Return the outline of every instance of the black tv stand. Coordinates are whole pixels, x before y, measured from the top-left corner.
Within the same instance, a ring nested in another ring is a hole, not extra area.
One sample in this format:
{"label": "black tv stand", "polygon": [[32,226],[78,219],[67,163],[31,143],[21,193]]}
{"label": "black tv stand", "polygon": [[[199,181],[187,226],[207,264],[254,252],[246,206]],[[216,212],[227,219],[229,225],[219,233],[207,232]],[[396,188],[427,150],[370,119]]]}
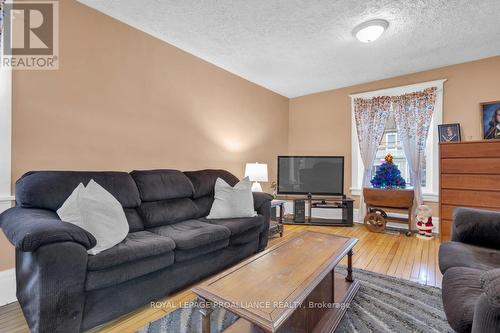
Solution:
{"label": "black tv stand", "polygon": [[[308,206],[307,212],[308,213],[304,222],[295,222],[293,218],[285,218],[284,224],[297,225],[333,226],[353,226],[353,200],[344,195],[335,197],[322,197],[314,198],[309,194],[306,199]],[[339,219],[330,219],[314,217],[312,215],[314,209],[338,209],[342,210],[342,217]],[[300,199],[300,197],[296,197],[278,196],[278,199],[289,200],[296,199]]]}

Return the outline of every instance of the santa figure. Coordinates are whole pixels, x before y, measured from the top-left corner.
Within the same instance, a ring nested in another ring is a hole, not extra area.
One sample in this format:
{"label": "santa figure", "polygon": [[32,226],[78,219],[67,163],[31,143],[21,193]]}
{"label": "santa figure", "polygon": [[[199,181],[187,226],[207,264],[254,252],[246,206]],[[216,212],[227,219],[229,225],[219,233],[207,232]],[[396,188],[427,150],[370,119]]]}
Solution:
{"label": "santa figure", "polygon": [[432,218],[432,211],[430,207],[426,205],[421,205],[417,207],[416,214],[416,223],[419,233],[416,237],[423,239],[432,239],[432,231],[433,227]]}

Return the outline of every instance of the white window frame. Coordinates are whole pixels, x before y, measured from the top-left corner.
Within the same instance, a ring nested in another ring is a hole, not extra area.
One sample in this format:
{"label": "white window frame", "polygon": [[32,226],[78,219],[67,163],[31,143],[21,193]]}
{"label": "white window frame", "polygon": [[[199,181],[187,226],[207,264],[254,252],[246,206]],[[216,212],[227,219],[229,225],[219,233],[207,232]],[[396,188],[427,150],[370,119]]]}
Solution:
{"label": "white window frame", "polygon": [[11,203],[14,199],[11,193],[11,141],[12,131],[11,127],[12,111],[12,73],[10,69],[0,68],[0,212],[10,207]]}
{"label": "white window frame", "polygon": [[352,184],[350,190],[352,195],[361,195],[361,189],[363,170],[363,164],[361,159],[354,114],[354,98],[372,98],[378,96],[392,96],[421,91],[428,88],[437,87],[436,95],[436,99],[433,116],[430,127],[429,137],[427,141],[426,148],[427,152],[431,151],[432,153],[426,155],[426,187],[422,188],[423,192],[424,201],[433,202],[439,202],[439,142],[437,125],[442,124],[443,110],[443,86],[447,79],[438,80],[403,86],[368,92],[351,95],[351,108],[352,126],[351,130],[352,162]]}

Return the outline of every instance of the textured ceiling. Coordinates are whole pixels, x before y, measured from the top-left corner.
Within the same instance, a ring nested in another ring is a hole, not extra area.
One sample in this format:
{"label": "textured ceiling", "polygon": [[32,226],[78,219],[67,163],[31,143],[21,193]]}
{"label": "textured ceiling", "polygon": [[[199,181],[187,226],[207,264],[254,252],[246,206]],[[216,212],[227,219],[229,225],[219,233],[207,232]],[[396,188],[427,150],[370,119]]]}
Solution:
{"label": "textured ceiling", "polygon": [[[294,97],[312,93],[430,69],[487,57],[500,54],[500,0],[277,0],[78,0],[85,4],[255,83],[288,97]],[[358,42],[352,35],[353,28],[360,23],[375,18],[386,19],[390,25],[386,33],[376,42],[369,44]]]}

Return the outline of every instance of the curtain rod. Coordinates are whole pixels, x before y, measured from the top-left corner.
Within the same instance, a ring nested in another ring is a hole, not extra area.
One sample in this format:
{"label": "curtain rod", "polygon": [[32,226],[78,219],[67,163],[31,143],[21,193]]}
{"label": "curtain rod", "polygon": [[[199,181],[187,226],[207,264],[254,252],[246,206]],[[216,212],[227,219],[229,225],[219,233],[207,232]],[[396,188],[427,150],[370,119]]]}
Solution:
{"label": "curtain rod", "polygon": [[406,92],[396,92],[399,90],[412,90],[416,91],[421,90],[435,86],[439,86],[440,89],[443,85],[443,83],[447,81],[447,79],[441,79],[437,80],[417,83],[408,85],[391,87],[378,90],[370,91],[354,94],[350,94],[349,97],[354,98],[372,97],[379,96],[396,95],[403,94]]}

